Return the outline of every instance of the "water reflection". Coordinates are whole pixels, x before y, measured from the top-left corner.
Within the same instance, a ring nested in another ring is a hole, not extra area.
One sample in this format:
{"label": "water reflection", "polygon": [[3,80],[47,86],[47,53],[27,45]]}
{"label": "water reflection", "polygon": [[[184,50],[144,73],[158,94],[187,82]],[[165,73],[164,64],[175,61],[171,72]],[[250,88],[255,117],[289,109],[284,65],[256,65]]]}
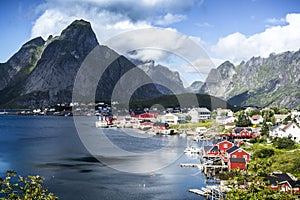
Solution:
{"label": "water reflection", "polygon": [[[196,157],[188,157],[182,154],[183,149],[186,145],[186,139],[177,136],[168,138],[158,137],[149,138],[146,142],[128,137],[119,132],[106,133],[113,143],[128,151],[140,153],[141,150],[152,151],[170,142],[174,146],[169,146],[169,151],[179,157],[176,160],[166,167],[157,171],[153,170],[144,173],[136,174],[121,172],[110,167],[92,156],[85,148],[76,132],[72,119],[67,117],[51,117],[45,116],[41,117],[27,116],[0,116],[0,161],[1,173],[7,169],[13,169],[21,175],[38,174],[43,176],[47,187],[62,199],[157,199],[194,199],[199,197],[187,191],[191,188],[200,188],[204,186],[203,175],[197,168],[182,168],[178,165],[183,162],[196,163],[200,160]],[[141,153],[137,158],[128,156],[124,156],[106,157],[100,159],[119,167],[125,163],[127,168],[133,167],[137,169],[141,169],[155,161],[165,159],[165,153],[154,158],[148,157],[143,157]],[[89,132],[89,129],[95,129],[91,124],[85,130],[90,139],[97,137],[105,137],[97,132]],[[104,157],[101,151],[96,155]],[[100,144],[94,142],[96,146]],[[135,160],[139,160],[138,164]]]}

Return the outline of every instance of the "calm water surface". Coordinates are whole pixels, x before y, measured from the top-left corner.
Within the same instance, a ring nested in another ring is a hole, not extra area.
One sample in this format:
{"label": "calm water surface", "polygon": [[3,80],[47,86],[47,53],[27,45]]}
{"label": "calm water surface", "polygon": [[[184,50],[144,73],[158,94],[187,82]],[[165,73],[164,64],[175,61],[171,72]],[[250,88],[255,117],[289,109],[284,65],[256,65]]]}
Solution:
{"label": "calm water surface", "polygon": [[[172,146],[167,147],[174,153],[178,153],[178,159],[162,169],[150,173],[129,173],[116,170],[99,161],[92,156],[85,147],[79,137],[76,131],[72,117],[27,116],[1,115],[0,120],[0,173],[3,177],[5,170],[12,169],[24,176],[31,174],[45,176],[45,182],[50,191],[54,193],[62,199],[108,199],[112,200],[125,199],[202,199],[204,198],[188,192],[188,189],[195,188],[200,188],[205,186],[203,174],[196,168],[183,168],[179,167],[179,163],[199,163],[198,158],[182,155],[183,149],[187,144],[187,138],[177,136],[167,137],[155,137],[143,139],[138,137],[131,137],[118,130],[107,130],[105,133],[112,143],[125,150],[133,152],[152,151],[162,148],[165,144],[171,141]],[[93,118],[86,121],[86,129],[87,134],[97,134],[97,130],[94,125]],[[114,164],[119,165],[126,164],[128,161],[122,158],[114,158]],[[142,168],[151,163],[152,159],[142,165],[134,167]],[[162,155],[160,159],[165,159]],[[134,158],[130,163],[134,163]],[[143,134],[135,132],[134,134]]]}

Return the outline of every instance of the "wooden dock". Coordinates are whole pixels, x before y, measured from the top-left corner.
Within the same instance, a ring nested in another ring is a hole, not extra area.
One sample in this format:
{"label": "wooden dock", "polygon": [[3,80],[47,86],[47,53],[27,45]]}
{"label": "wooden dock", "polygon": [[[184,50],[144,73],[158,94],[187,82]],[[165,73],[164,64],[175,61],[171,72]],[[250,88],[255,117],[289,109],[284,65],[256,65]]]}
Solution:
{"label": "wooden dock", "polygon": [[189,189],[189,192],[199,195],[207,197],[209,194],[208,193],[203,191],[199,189]]}
{"label": "wooden dock", "polygon": [[197,167],[202,164],[190,163],[182,163],[181,162],[180,167]]}

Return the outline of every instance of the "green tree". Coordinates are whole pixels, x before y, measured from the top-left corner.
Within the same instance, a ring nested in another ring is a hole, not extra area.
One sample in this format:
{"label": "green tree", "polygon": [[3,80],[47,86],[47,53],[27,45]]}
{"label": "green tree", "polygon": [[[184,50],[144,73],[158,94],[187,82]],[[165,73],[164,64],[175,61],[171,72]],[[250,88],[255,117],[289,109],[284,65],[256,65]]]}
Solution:
{"label": "green tree", "polygon": [[260,130],[262,136],[263,136],[267,135],[268,137],[269,133],[269,127],[267,123],[265,122],[264,121],[261,128],[261,132]]}
{"label": "green tree", "polygon": [[267,174],[271,172],[271,170],[272,160],[269,158],[257,158],[253,160],[249,163],[249,165],[248,169],[253,173],[258,176],[262,177],[267,175]]}
{"label": "green tree", "polygon": [[261,115],[260,110],[253,109],[249,111],[248,116],[252,117],[254,115],[260,115],[260,113]]}
{"label": "green tree", "polygon": [[186,117],[186,121],[190,122],[192,118],[190,115],[187,115]]}
{"label": "green tree", "polygon": [[236,124],[236,126],[241,127],[246,127],[251,125],[251,122],[249,118],[245,113],[246,112],[242,111],[238,114],[238,118],[235,122]]}
{"label": "green tree", "polygon": [[236,177],[234,177],[227,183],[233,187],[226,195],[226,199],[229,200],[256,200],[260,199],[279,200],[293,200],[297,199],[296,197],[291,194],[282,192],[281,191],[271,190],[265,183],[262,177],[256,176],[245,176],[244,174],[240,174],[238,179],[242,179],[245,180],[241,182],[237,181],[236,182]]}
{"label": "green tree", "polygon": [[274,149],[265,147],[264,147],[262,148],[261,148],[255,151],[254,152],[252,156],[252,158],[268,158],[272,157],[275,153]]}
{"label": "green tree", "polygon": [[289,124],[287,123],[293,120],[291,116],[292,115],[288,115],[283,121],[282,123],[286,125],[287,124]]}
{"label": "green tree", "polygon": [[273,140],[273,144],[276,148],[281,149],[294,149],[295,147],[295,140],[294,142],[291,138],[287,137],[282,137],[284,138],[276,138]]}
{"label": "green tree", "polygon": [[2,179],[0,182],[0,200],[57,200],[58,198],[53,193],[49,193],[47,189],[44,188],[43,183],[43,178],[39,176],[31,176],[25,177],[19,176],[17,179],[17,174],[13,171],[8,171],[6,172],[6,176],[3,181]]}

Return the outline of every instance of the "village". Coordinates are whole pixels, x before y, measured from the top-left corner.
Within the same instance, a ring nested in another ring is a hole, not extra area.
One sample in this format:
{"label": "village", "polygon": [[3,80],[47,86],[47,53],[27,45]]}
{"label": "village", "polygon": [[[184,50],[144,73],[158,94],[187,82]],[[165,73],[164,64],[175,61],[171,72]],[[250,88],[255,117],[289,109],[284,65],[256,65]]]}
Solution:
{"label": "village", "polygon": [[[213,197],[221,199],[234,193],[240,192],[241,199],[253,185],[260,187],[258,191],[273,191],[269,194],[277,195],[275,199],[281,195],[287,195],[291,199],[298,199],[296,195],[300,195],[300,130],[299,126],[300,120],[300,111],[275,107],[267,108],[247,107],[238,111],[220,108],[213,110],[204,107],[184,108],[168,108],[164,110],[146,108],[134,110],[125,110],[122,114],[113,112],[113,105],[98,103],[99,104],[81,105],[76,108],[76,104],[69,105],[63,104],[50,108],[29,110],[16,113],[14,114],[35,115],[43,115],[66,116],[81,115],[89,117],[96,116],[95,127],[102,129],[110,128],[133,129],[148,134],[168,137],[185,136],[191,141],[202,144],[200,148],[191,145],[186,147],[184,153],[188,155],[199,155],[198,163],[182,163],[180,167],[197,167],[204,173],[208,180],[217,184],[203,188],[192,189],[188,191],[209,198]],[[258,182],[254,182],[258,178],[260,178]]]}
{"label": "village", "polygon": [[[132,128],[137,130],[141,130],[149,134],[166,136],[179,135],[185,135],[192,140],[197,142],[202,141],[201,148],[190,146],[186,146],[185,154],[199,154],[199,164],[182,163],[180,167],[198,167],[209,179],[213,178],[219,185],[217,186],[198,189],[192,189],[188,191],[208,198],[213,196],[222,199],[226,193],[232,190],[228,185],[233,186],[229,178],[222,179],[223,175],[237,171],[249,175],[249,173],[255,176],[262,177],[266,188],[281,193],[296,195],[300,195],[300,174],[299,170],[300,130],[299,126],[300,118],[300,112],[296,110],[291,110],[276,108],[269,108],[259,109],[254,107],[250,107],[234,113],[231,109],[218,109],[211,111],[207,108],[202,107],[187,109],[186,113],[176,109],[170,108],[161,114],[156,110],[144,109],[146,110],[132,111],[130,115],[108,119],[99,108],[99,121],[96,122],[96,126],[100,128],[116,127],[119,128]],[[276,153],[285,155],[284,151],[294,155],[295,161],[282,162],[280,168],[276,168]],[[268,169],[262,169],[256,166],[258,161],[261,166],[265,165],[264,161],[271,158],[275,158],[274,164],[270,163],[267,164]],[[249,182],[246,185],[242,183],[236,187],[243,190],[253,183]],[[265,171],[259,175],[254,172],[257,170]],[[259,155],[264,154],[269,151],[274,152],[268,155]],[[287,168],[283,165],[291,165],[292,162],[294,166]]]}

